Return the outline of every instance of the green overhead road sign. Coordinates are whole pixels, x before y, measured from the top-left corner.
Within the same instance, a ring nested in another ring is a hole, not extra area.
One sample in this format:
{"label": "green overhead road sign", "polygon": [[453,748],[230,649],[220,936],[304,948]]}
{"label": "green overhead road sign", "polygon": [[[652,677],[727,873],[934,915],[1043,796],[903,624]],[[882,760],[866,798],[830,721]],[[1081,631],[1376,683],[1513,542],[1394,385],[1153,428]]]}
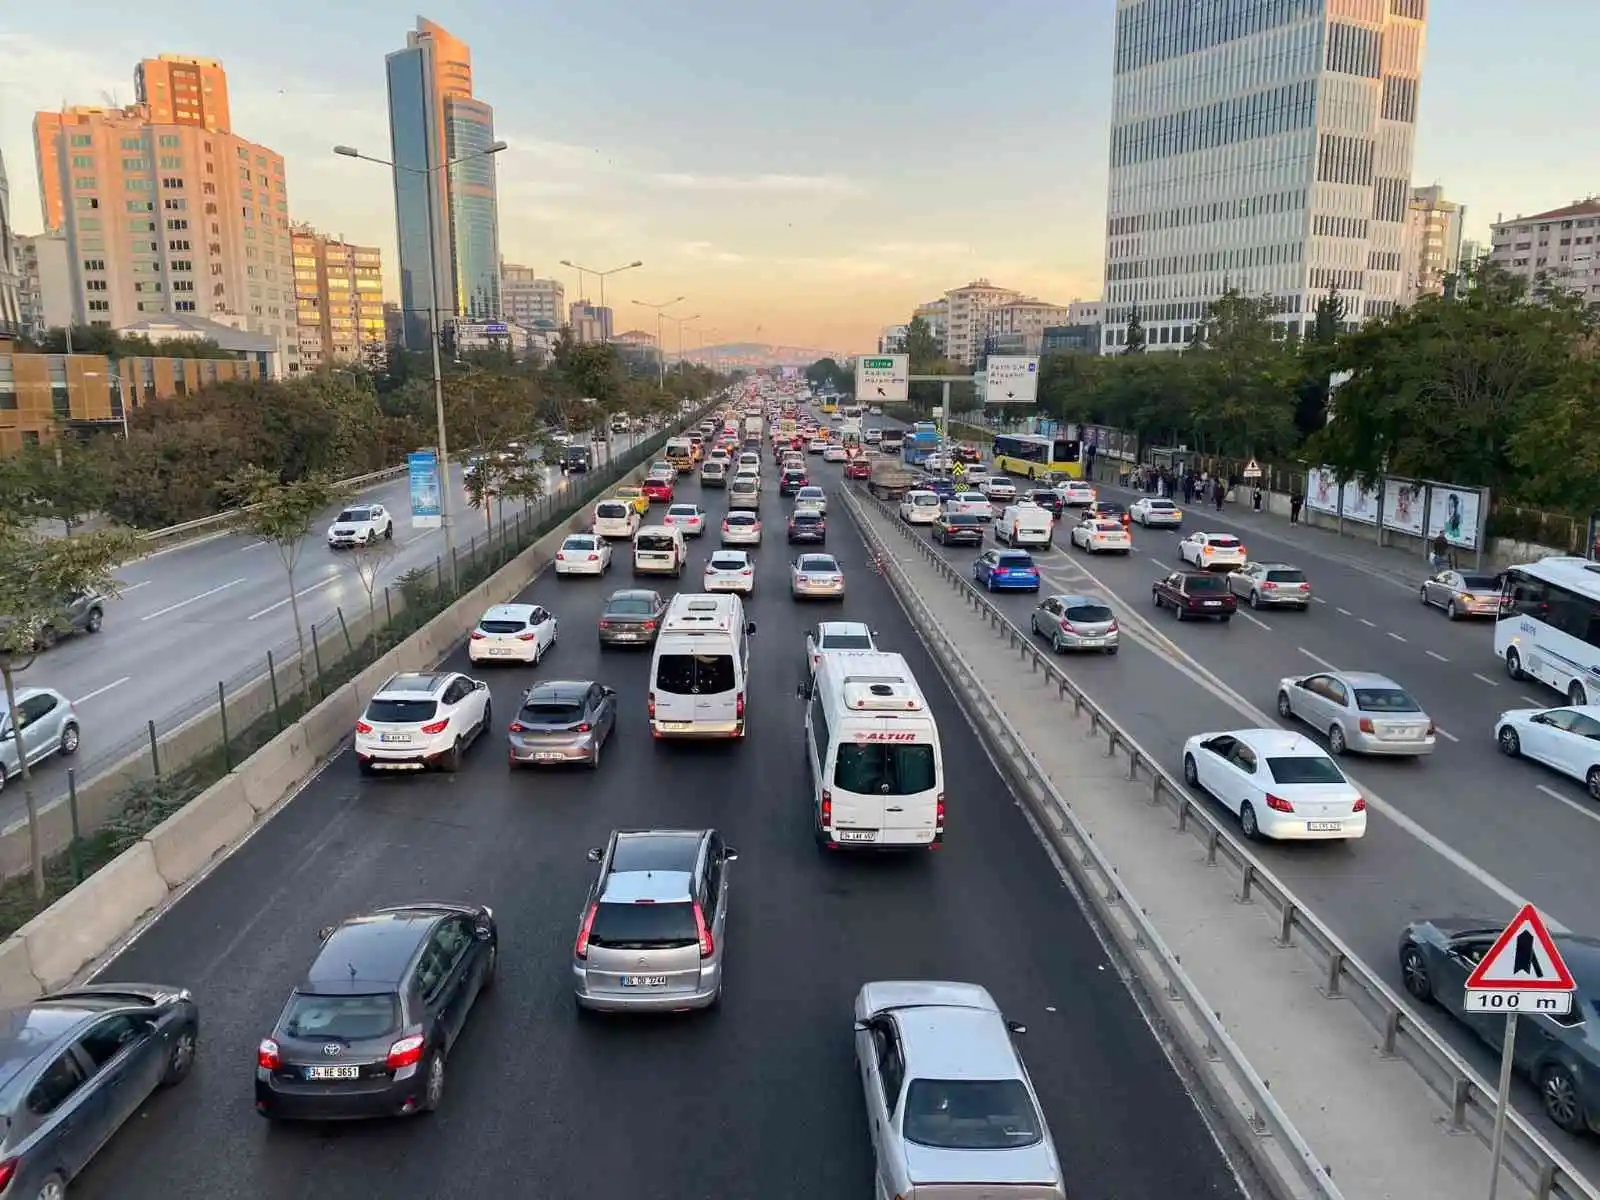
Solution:
{"label": "green overhead road sign", "polygon": [[869,404],[892,402],[906,402],[908,393],[909,357],[903,354],[858,357],[856,361],[856,398],[859,403]]}

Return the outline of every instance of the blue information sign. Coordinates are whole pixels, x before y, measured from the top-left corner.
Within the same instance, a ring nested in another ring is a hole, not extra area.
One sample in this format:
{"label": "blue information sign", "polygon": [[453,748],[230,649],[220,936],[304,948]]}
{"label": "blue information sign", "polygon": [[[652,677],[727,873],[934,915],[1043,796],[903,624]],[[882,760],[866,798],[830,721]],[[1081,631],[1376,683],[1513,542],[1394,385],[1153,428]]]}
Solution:
{"label": "blue information sign", "polygon": [[412,528],[439,528],[442,524],[440,485],[437,453],[431,450],[411,453],[408,458]]}

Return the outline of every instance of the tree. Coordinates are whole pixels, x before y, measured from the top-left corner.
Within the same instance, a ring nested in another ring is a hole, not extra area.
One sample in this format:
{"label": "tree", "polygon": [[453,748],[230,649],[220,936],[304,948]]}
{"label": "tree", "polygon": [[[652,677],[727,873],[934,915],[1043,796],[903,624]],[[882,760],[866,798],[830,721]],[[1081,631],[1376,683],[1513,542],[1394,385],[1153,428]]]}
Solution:
{"label": "tree", "polygon": [[368,600],[369,632],[372,659],[376,661],[379,651],[378,624],[376,618],[375,598],[380,572],[390,563],[399,549],[393,538],[380,538],[355,545],[351,551],[359,579]]}
{"label": "tree", "polygon": [[463,479],[463,484],[470,506],[483,512],[486,523],[486,530],[492,537],[494,521],[490,506],[495,499],[500,498],[503,512],[504,482],[511,466],[502,453],[487,453],[479,456],[472,462]]}
{"label": "tree", "polygon": [[[67,538],[48,538],[32,532],[11,514],[0,515],[0,678],[4,685],[9,737],[15,738],[21,725],[16,695],[16,676],[33,664],[45,630],[66,628],[66,605],[75,594],[91,590],[114,596],[119,587],[113,573],[119,563],[136,551],[132,537],[117,532],[95,532]],[[45,885],[38,808],[26,755],[19,753],[28,825],[33,886],[36,899],[45,897]]]}
{"label": "tree", "polygon": [[1146,347],[1146,336],[1139,307],[1135,304],[1132,309],[1127,330],[1125,343],[1120,353],[1125,356],[1145,353]]}
{"label": "tree", "polygon": [[908,325],[905,341],[905,351],[909,358],[911,373],[929,373],[928,369],[943,356],[944,348],[929,322],[923,316],[914,316]]}
{"label": "tree", "polygon": [[309,695],[309,680],[305,667],[306,651],[304,631],[298,606],[296,571],[313,521],[324,511],[341,502],[342,496],[334,482],[323,476],[314,475],[284,483],[277,476],[252,465],[237,473],[230,482],[230,489],[241,505],[239,520],[240,527],[275,546],[285,571],[298,651],[296,663],[303,695]]}
{"label": "tree", "polygon": [[70,535],[76,525],[109,502],[112,492],[112,477],[108,471],[109,457],[75,437],[65,436],[45,445],[27,447],[18,459],[35,514],[39,517],[61,521],[64,532]]}
{"label": "tree", "polygon": [[1238,457],[1273,457],[1296,445],[1293,422],[1299,369],[1293,347],[1281,337],[1282,327],[1271,320],[1276,310],[1271,298],[1247,296],[1231,288],[1209,306],[1190,351],[1183,357],[1192,360],[1195,390],[1192,425],[1196,443],[1202,450]]}

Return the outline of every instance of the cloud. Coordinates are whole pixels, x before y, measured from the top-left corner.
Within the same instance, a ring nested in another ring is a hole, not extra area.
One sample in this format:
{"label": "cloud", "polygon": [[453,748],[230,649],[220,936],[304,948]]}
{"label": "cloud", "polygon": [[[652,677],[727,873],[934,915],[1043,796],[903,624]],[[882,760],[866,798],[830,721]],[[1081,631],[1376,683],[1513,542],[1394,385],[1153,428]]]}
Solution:
{"label": "cloud", "polygon": [[699,175],[688,173],[666,172],[648,175],[646,179],[658,186],[673,190],[713,192],[825,195],[852,195],[861,193],[861,186],[842,177],[826,175],[817,176],[767,173],[744,176],[726,175]]}
{"label": "cloud", "polygon": [[679,245],[678,251],[688,257],[700,260],[725,264],[736,264],[750,261],[749,257],[743,254],[720,249],[710,242],[700,241],[691,241]]}
{"label": "cloud", "polygon": [[951,241],[933,241],[929,242],[886,242],[867,247],[869,253],[894,258],[933,259],[972,256],[975,252],[970,244]]}

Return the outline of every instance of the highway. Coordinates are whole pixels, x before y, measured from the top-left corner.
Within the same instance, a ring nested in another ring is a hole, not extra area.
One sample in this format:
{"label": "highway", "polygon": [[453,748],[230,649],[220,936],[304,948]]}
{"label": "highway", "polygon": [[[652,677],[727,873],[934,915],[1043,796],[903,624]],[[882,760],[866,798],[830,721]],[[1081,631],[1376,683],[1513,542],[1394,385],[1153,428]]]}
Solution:
{"label": "highway", "polygon": [[[605,595],[632,582],[620,565],[607,580],[538,579],[523,596],[557,613],[561,637],[538,676],[597,679],[620,690],[623,716],[600,770],[510,775],[497,737],[474,747],[461,774],[360,779],[349,754],[337,758],[299,797],[108,966],[101,978],[166,980],[194,989],[202,1010],[202,1049],[194,1078],[151,1102],[101,1153],[73,1190],[80,1200],[487,1195],[689,1200],[712,1197],[870,1197],[870,1148],[851,1049],[850,1005],[867,978],[938,977],[982,982],[1029,1031],[1020,1040],[1076,1200],[1244,1195],[1223,1153],[1012,796],[1007,791],[846,518],[836,513],[827,548],[843,563],[850,591],[842,605],[798,606],[788,594],[783,502],[770,486],[761,509],[769,540],[758,550],[749,734],[743,744],[684,746],[652,741],[644,721],[649,655],[599,649],[594,629]],[[269,1128],[251,1109],[252,1053],[317,946],[316,929],[364,908],[425,897],[489,902],[502,929],[501,981],[476,1009],[452,1061],[443,1110],[425,1123]],[[818,852],[812,841],[798,699],[804,631],[809,622],[840,614],[872,624],[886,647],[905,654],[929,695],[944,735],[950,813],[946,848],[918,857],[862,858]],[[569,953],[591,868],[584,855],[616,826],[717,826],[742,855],[731,876],[729,988],[717,1012],[660,1019],[578,1019],[570,996]],[[525,668],[488,674],[502,724],[530,678]],[[694,590],[715,533],[695,544],[682,586]],[[720,522],[726,499],[686,483],[679,497],[700,500]]]}
{"label": "highway", "polygon": [[[159,735],[215,702],[219,679],[232,686],[262,669],[269,648],[281,663],[295,652],[295,636],[284,566],[277,546],[242,533],[227,533],[162,550],[130,563],[118,573],[121,595],[107,601],[102,631],[63,639],[18,678],[23,683],[57,688],[77,704],[81,719],[81,748],[72,761],[56,756],[34,769],[47,799],[65,794],[65,769],[74,766],[81,780],[148,742],[146,722],[154,718]],[[336,612],[351,620],[366,612],[368,598],[353,555],[328,548],[325,534],[337,508],[312,523],[299,556],[295,587],[304,628],[318,625],[320,639],[341,638]],[[431,568],[446,549],[442,529],[411,529],[409,483],[403,476],[362,492],[354,501],[383,504],[395,517],[394,553],[379,569],[376,590],[414,569]],[[459,555],[465,555],[472,538],[485,539],[486,513],[469,507],[462,485],[463,467],[452,463],[452,511]],[[0,793],[0,828],[22,820],[25,809],[20,780]],[[565,485],[560,471],[551,467],[546,492],[552,495]],[[632,434],[616,438],[611,453],[621,453],[637,440]],[[506,504],[506,519],[521,506]]]}

